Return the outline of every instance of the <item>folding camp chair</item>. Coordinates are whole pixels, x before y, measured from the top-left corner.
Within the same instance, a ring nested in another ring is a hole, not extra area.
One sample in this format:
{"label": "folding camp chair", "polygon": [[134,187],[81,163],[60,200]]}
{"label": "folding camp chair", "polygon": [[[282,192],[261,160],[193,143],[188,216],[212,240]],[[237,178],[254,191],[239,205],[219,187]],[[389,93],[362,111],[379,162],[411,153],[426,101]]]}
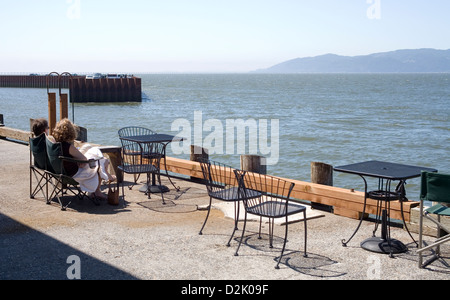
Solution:
{"label": "folding camp chair", "polygon": [[[66,205],[63,204],[62,195],[67,194],[67,191],[69,191],[81,200],[86,196],[86,192],[84,192],[80,189],[79,184],[76,180],[69,176],[67,174],[64,168],[64,161],[69,161],[77,163],[88,163],[91,169],[97,168],[99,165],[98,160],[91,159],[86,161],[65,157],[63,155],[62,147],[61,143],[53,143],[46,138],[46,147],[48,159],[52,170],[47,173],[49,176],[49,182],[53,189],[47,199],[47,204],[50,204],[52,200],[55,196],[64,212],[71,203],[71,199]],[[99,205],[99,203],[95,196],[91,198],[95,205]]]}
{"label": "folding camp chair", "polygon": [[[30,198],[34,199],[37,194],[41,191],[45,200],[48,201],[47,197],[48,195],[48,177],[47,173],[48,167],[48,159],[46,149],[46,139],[47,139],[45,134],[41,134],[40,136],[33,138],[29,138],[30,158]],[[33,187],[33,176],[36,181],[36,185]]]}
{"label": "folding camp chair", "polygon": [[[444,243],[450,241],[450,229],[442,224],[441,219],[442,216],[450,217],[450,207],[446,206],[446,204],[450,204],[450,175],[438,173],[422,172],[421,188],[421,192],[420,196],[421,200],[420,207],[419,240],[419,267],[424,268],[435,260],[440,258],[440,246]],[[423,219],[425,218],[437,225],[438,238],[429,245],[424,247],[423,236]],[[423,264],[423,252],[435,248],[433,257]],[[424,208],[424,201],[431,201],[435,205],[429,208]],[[441,237],[442,230],[448,233]],[[437,217],[432,217],[431,215],[435,215]],[[444,262],[448,266],[448,263]]]}

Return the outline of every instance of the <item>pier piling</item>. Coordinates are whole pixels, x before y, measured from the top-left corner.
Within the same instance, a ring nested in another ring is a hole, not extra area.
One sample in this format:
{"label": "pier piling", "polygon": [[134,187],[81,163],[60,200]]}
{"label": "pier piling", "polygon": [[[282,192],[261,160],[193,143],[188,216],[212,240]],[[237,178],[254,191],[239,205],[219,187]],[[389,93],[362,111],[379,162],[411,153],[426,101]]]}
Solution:
{"label": "pier piling", "polygon": [[60,88],[69,89],[71,97],[70,101],[76,103],[99,102],[142,102],[141,78],[131,76],[124,78],[105,78],[91,79],[84,76],[60,76],[22,75],[0,75],[0,88],[4,87],[19,88]]}
{"label": "pier piling", "polygon": [[241,170],[263,174],[267,174],[266,158],[261,156],[255,155],[241,155],[240,160]]}
{"label": "pier piling", "polygon": [[51,135],[53,134],[53,130],[55,127],[57,122],[56,119],[56,93],[48,93],[48,116],[49,130],[49,134]]}
{"label": "pier piling", "polygon": [[[333,166],[320,162],[311,162],[311,182],[313,183],[325,185],[329,186],[333,186]],[[320,203],[316,203],[312,202],[311,204],[312,208],[329,212],[333,212],[333,206],[325,205]]]}

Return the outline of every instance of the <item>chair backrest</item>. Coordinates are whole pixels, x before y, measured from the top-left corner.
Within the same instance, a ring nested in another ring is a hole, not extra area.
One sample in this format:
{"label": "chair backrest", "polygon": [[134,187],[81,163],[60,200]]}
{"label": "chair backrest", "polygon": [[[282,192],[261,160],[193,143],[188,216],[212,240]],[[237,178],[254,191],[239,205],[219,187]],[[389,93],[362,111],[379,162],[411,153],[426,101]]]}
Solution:
{"label": "chair backrest", "polygon": [[46,140],[46,147],[49,165],[50,169],[51,168],[50,172],[58,174],[65,174],[64,166],[63,161],[59,157],[63,155],[63,152],[61,143],[54,143],[47,139]]}
{"label": "chair backrest", "polygon": [[[158,158],[158,155],[162,156],[163,146],[165,145],[155,143],[153,144],[145,144],[147,145],[142,144],[140,145],[133,142],[120,139],[122,145],[125,149],[124,150],[128,152],[128,154],[140,152],[146,154],[146,157],[152,159]],[[122,128],[118,131],[119,138],[126,137],[138,136],[143,135],[153,135],[157,133],[149,129],[144,127],[134,126],[130,126]],[[129,161],[129,164],[138,164],[135,158],[128,157]]]}
{"label": "chair backrest", "polygon": [[142,156],[141,158],[142,151],[142,147],[137,143],[124,140],[121,139],[122,147],[122,152],[121,150],[122,157],[122,161],[123,165],[137,165],[142,164]]}
{"label": "chair backrest", "polygon": [[447,174],[428,172],[423,171],[421,175],[421,192],[420,196],[421,200],[435,202],[446,203],[450,203],[450,174]]}
{"label": "chair backrest", "polygon": [[120,129],[118,132],[119,137],[126,137],[144,135],[149,135],[156,134],[155,132],[149,129],[144,127],[134,126],[128,126],[130,127],[125,127]]}
{"label": "chair backrest", "polygon": [[151,164],[159,168],[161,158],[164,156],[164,145],[160,143],[138,143],[121,139],[122,147],[122,161],[124,165],[132,165]]}
{"label": "chair backrest", "polygon": [[[294,183],[275,177],[268,175],[251,172],[236,170],[235,175],[239,183],[239,186],[244,196],[244,204],[246,208],[252,207],[253,211],[265,216],[266,212],[258,210],[270,209],[270,206],[264,205],[259,205],[265,202],[269,202],[273,204],[273,207],[278,207],[282,209],[283,205],[276,205],[279,204],[283,204],[287,205],[292,191],[295,185]],[[256,191],[261,193],[259,197],[254,197]]]}
{"label": "chair backrest", "polygon": [[32,153],[33,158],[33,162],[32,162],[34,166],[42,170],[47,170],[47,163],[48,157],[47,159],[46,144],[46,137],[45,132],[37,137],[29,139],[30,152]]}
{"label": "chair backrest", "polygon": [[234,168],[231,167],[219,162],[205,159],[201,159],[200,162],[204,180],[206,181],[206,185],[207,189],[209,195],[215,195],[216,192],[224,189],[228,186],[238,186],[234,172]]}

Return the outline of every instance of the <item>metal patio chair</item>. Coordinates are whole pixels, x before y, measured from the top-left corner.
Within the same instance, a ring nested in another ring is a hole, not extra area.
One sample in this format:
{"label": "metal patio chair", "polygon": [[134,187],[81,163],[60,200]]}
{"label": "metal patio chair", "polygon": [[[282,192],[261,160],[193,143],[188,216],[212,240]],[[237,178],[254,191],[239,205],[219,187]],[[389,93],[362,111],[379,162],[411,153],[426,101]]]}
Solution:
{"label": "metal patio chair", "polygon": [[[210,200],[206,217],[202,227],[198,235],[202,235],[203,230],[208,220],[210,214],[212,203],[212,199],[228,202],[234,202],[234,221],[235,219],[234,229],[230,238],[226,246],[230,246],[231,241],[238,227],[240,205],[239,202],[243,199],[243,195],[239,192],[239,188],[236,179],[233,168],[224,164],[214,161],[203,159],[205,160],[200,160],[201,167],[207,190]],[[260,192],[254,192],[248,197],[256,197],[260,196]]]}
{"label": "metal patio chair", "polygon": [[[120,138],[124,137],[127,137],[145,135],[153,135],[157,133],[147,128],[138,126],[129,126],[127,127],[121,128],[118,132],[119,138],[123,148],[125,141]],[[141,174],[134,174],[134,181],[135,185],[139,179],[140,175]],[[149,157],[156,154],[148,153],[147,154],[143,154]],[[129,155],[133,155],[130,152]],[[132,187],[131,185],[130,190]],[[129,142],[126,143],[129,144]]]}
{"label": "metal patio chair", "polygon": [[[138,126],[130,126],[122,128],[118,131],[119,138],[126,137],[146,135],[153,135],[157,134],[157,133],[147,128]],[[165,143],[164,146],[163,151],[154,151],[151,147],[145,151],[149,152],[143,153],[144,157],[151,159],[158,158],[157,155],[164,160],[164,166],[166,166],[166,154]],[[179,192],[180,188],[176,187],[168,173],[167,167],[165,173],[173,187]],[[138,176],[134,176],[135,182],[136,184],[140,174],[135,174]],[[125,144],[121,138],[121,140],[122,146]]]}
{"label": "metal patio chair", "polygon": [[[295,184],[276,177],[250,172],[235,170],[235,174],[239,184],[240,192],[243,193],[243,201],[245,209],[245,219],[241,238],[235,254],[237,256],[245,234],[248,214],[259,216],[261,221],[263,217],[269,219],[269,243],[271,248],[273,247],[274,225],[274,219],[279,218],[285,218],[285,235],[283,243],[282,251],[275,268],[278,269],[286,247],[288,231],[288,217],[294,214],[303,213],[304,231],[304,256],[307,257],[307,230],[306,207],[299,204],[294,203],[290,200],[290,196]],[[250,197],[256,192],[260,192],[260,197]],[[261,238],[261,223],[260,221],[259,238]]]}
{"label": "metal patio chair", "polygon": [[[450,174],[435,173],[429,172],[422,172],[421,178],[420,207],[419,236],[419,248],[417,252],[419,253],[419,267],[423,268],[440,258],[440,247],[442,244],[450,241],[450,228],[441,223],[441,218],[442,216],[450,217]],[[424,228],[423,224],[424,218],[432,222],[437,226],[438,238],[429,245],[424,246],[423,235]],[[423,263],[424,252],[428,250],[433,250],[434,254],[427,262]],[[429,201],[433,202],[433,206],[429,208],[424,207],[424,201]],[[442,231],[446,231],[446,235],[441,235]],[[442,262],[448,267],[450,266],[444,261]]]}
{"label": "metal patio chair", "polygon": [[[147,188],[145,193],[150,200],[150,191],[151,181],[150,176],[151,174],[157,177],[160,186],[161,186],[160,165],[164,150],[164,145],[160,143],[140,143],[132,142],[127,140],[121,139],[122,145],[122,165],[118,166],[118,169],[125,173],[136,175],[145,174],[147,175],[146,184]],[[160,188],[161,195],[163,204],[166,204],[164,198],[164,191]],[[124,184],[124,180],[122,183],[122,194],[125,203]],[[134,184],[129,189],[131,190],[136,183],[136,178]],[[151,153],[151,155],[147,154]]]}

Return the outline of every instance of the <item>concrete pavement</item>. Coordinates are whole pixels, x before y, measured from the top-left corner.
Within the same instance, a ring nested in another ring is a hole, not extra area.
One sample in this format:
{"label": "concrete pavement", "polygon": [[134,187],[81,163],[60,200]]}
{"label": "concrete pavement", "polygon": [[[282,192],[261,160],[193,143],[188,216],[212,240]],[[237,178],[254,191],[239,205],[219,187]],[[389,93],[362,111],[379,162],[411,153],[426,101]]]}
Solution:
{"label": "concrete pavement", "polygon": [[[346,248],[342,247],[341,240],[349,238],[359,222],[323,212],[311,211],[308,223],[308,258],[303,257],[303,223],[295,223],[289,226],[289,240],[280,271],[273,269],[279,256],[284,228],[277,224],[275,230],[275,248],[269,248],[266,234],[261,241],[257,238],[258,222],[251,223],[238,257],[234,255],[238,239],[233,240],[231,247],[225,245],[233,228],[234,221],[226,216],[226,210],[217,202],[202,236],[198,234],[207,212],[197,208],[207,205],[209,200],[204,186],[180,179],[174,179],[181,189],[178,193],[173,190],[166,195],[169,205],[162,207],[159,195],[153,195],[150,200],[136,188],[132,190],[125,189],[127,205],[116,207],[103,203],[98,207],[86,199],[82,201],[74,200],[68,211],[61,211],[56,203],[48,206],[40,195],[35,199],[29,199],[29,152],[27,146],[0,139],[0,279],[117,279],[176,280],[253,280],[380,279],[450,279],[450,270],[437,261],[426,269],[418,269],[416,249],[406,232],[399,228],[392,228],[392,236],[408,245],[409,251],[391,258],[387,255],[372,253],[364,250],[358,245],[366,238],[371,237],[374,223],[364,221],[358,233]],[[450,257],[450,246],[443,247],[446,258]],[[132,177],[125,177],[128,182]]]}

